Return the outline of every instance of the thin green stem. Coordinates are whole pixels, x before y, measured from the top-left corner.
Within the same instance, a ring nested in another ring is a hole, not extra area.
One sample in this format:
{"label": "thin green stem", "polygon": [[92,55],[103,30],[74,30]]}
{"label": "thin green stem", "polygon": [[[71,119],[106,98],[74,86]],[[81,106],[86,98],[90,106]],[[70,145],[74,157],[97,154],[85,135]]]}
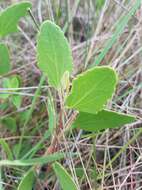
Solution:
{"label": "thin green stem", "polygon": [[43,75],[40,80],[39,86],[38,87],[35,93],[35,95],[32,101],[32,102],[29,112],[28,110],[28,115],[27,116],[23,127],[21,136],[19,142],[18,146],[17,157],[19,157],[20,151],[22,147],[22,144],[25,133],[26,128],[29,121],[32,115],[32,113],[35,107],[36,101],[40,92],[41,88],[41,87],[43,84],[46,78],[46,77],[47,76]]}

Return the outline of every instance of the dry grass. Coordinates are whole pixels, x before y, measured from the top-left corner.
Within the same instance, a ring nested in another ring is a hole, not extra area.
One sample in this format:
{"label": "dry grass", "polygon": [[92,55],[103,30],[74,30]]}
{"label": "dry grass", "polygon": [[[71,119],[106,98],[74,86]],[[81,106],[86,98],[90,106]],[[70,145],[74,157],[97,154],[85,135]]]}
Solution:
{"label": "dry grass", "polygon": [[[100,65],[109,65],[116,69],[119,75],[119,82],[116,93],[107,106],[111,109],[126,113],[137,115],[137,120],[134,124],[128,125],[116,130],[107,130],[99,134],[87,134],[82,131],[76,131],[71,134],[64,137],[60,144],[63,151],[78,151],[79,158],[71,158],[64,161],[64,165],[69,169],[77,184],[79,189],[102,190],[138,190],[142,189],[142,150],[141,135],[135,139],[132,143],[128,143],[142,126],[142,26],[142,8],[132,18],[122,34],[107,55]],[[93,4],[94,0],[73,0],[69,1],[61,0],[32,0],[33,6],[32,12],[39,24],[46,19],[55,20],[64,30],[72,47],[75,71],[72,76],[79,73],[92,65],[96,57],[103,48],[106,41],[112,37],[114,30],[114,25],[122,14],[127,14],[134,1],[130,0],[128,5],[127,1],[110,0],[106,0],[105,4],[100,10],[96,10]],[[12,134],[6,130],[2,125],[0,128],[1,134],[1,138],[5,139],[14,152],[18,141],[23,123],[19,118],[31,105],[31,96],[33,96],[38,85],[41,74],[36,65],[35,46],[35,39],[37,31],[31,18],[21,20],[20,27],[21,33],[15,34],[4,39],[10,48],[13,70],[7,75],[19,74],[22,79],[22,85],[23,89],[19,89],[23,97],[23,102],[21,108],[17,110],[10,107],[0,112],[2,117],[10,116],[17,118],[18,128],[18,133]],[[24,139],[25,145],[32,144],[34,147],[38,141],[42,138],[44,132],[47,128],[48,119],[47,112],[47,92],[48,84],[46,83],[42,88],[41,98],[36,102],[36,106],[33,115],[29,121]],[[5,180],[3,181],[5,189],[14,189],[17,184],[20,177],[24,172],[24,169],[15,170],[8,168],[4,168]],[[38,189],[50,189],[59,190],[58,181],[55,182],[55,177],[51,174],[47,174],[44,180],[38,178],[37,183]],[[37,156],[43,155],[45,150],[49,146],[49,142],[45,141],[43,147],[37,152]],[[2,8],[7,6],[10,2],[0,2]],[[122,150],[114,162],[111,161],[117,154],[121,150]],[[1,158],[6,158],[5,154],[1,149]],[[95,169],[98,174],[96,178]],[[80,173],[81,177],[77,177]]]}

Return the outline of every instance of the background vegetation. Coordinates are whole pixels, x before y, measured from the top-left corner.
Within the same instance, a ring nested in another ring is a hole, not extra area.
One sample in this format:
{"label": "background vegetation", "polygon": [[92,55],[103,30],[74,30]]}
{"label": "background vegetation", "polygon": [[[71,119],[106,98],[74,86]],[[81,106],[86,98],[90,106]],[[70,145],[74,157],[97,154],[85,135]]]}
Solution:
{"label": "background vegetation", "polygon": [[[72,78],[86,69],[96,65],[108,65],[114,68],[117,72],[119,76],[119,83],[115,94],[107,106],[109,109],[137,116],[136,122],[122,127],[118,129],[106,130],[99,133],[90,133],[79,130],[72,131],[64,136],[59,143],[60,150],[66,152],[77,152],[79,156],[75,157],[70,156],[61,162],[67,169],[81,189],[113,190],[130,190],[141,189],[142,183],[142,162],[141,157],[142,145],[141,141],[142,113],[142,29],[142,10],[140,6],[134,15],[130,14],[135,1],[131,0],[122,0],[124,1],[113,0],[31,0],[33,6],[32,13],[28,16],[20,21],[19,28],[20,32],[10,35],[1,41],[8,45],[10,53],[10,58],[12,70],[8,74],[0,76],[0,97],[4,96],[2,83],[5,78],[11,79],[16,76],[19,78],[13,82],[15,90],[10,91],[7,99],[0,98],[0,114],[1,118],[0,129],[0,158],[9,160],[22,158],[26,159],[39,158],[45,154],[50,144],[50,137],[48,133],[50,108],[48,102],[49,93],[48,91],[49,87],[47,81],[38,88],[42,73],[41,73],[36,64],[36,42],[37,28],[33,20],[39,25],[46,19],[52,20],[62,28],[72,48],[75,69],[72,74]],[[27,171],[27,167],[7,166],[0,169],[0,189],[16,189],[23,176]],[[59,190],[59,184],[52,170],[46,166],[41,168],[35,167],[40,174],[36,181],[35,189],[52,189]],[[21,2],[17,0],[0,1],[0,6],[1,10],[15,2]],[[55,108],[57,114],[60,104],[57,96]],[[100,52],[104,52],[105,57],[99,57]],[[21,150],[19,153],[19,144],[22,138]],[[31,108],[31,114],[27,111]],[[29,175],[27,179],[31,179]]]}

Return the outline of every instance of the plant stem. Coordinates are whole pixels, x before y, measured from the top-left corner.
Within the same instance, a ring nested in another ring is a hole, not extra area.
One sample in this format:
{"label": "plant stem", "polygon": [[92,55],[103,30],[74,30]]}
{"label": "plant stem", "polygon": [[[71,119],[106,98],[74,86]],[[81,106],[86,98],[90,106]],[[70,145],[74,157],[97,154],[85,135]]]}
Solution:
{"label": "plant stem", "polygon": [[40,90],[46,78],[46,77],[47,76],[43,75],[40,80],[39,86],[38,87],[35,93],[35,95],[32,101],[32,102],[29,112],[28,110],[28,114],[23,127],[21,136],[19,142],[18,146],[17,157],[19,157],[20,151],[22,147],[22,144],[25,132],[26,127],[29,121],[35,106],[37,98],[39,97]]}
{"label": "plant stem", "polygon": [[38,31],[39,31],[40,28],[33,14],[32,13],[31,9],[28,9],[28,12],[32,19]]}

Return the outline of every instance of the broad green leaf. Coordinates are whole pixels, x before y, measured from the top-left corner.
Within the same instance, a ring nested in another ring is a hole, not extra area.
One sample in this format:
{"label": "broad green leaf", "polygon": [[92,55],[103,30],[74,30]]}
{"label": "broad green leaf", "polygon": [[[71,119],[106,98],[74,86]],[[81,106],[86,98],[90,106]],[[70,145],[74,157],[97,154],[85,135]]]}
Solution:
{"label": "broad green leaf", "polygon": [[[11,100],[12,102],[16,107],[18,110],[20,108],[22,100],[22,97],[18,95],[12,95]],[[20,80],[19,76],[13,76],[10,82],[11,84],[11,88],[18,88],[20,85]]]}
{"label": "broad green leaf", "polygon": [[18,76],[14,75],[16,76],[13,76],[10,80],[10,88],[18,88],[19,86],[19,81]]}
{"label": "broad green leaf", "polygon": [[7,46],[3,44],[0,44],[0,75],[2,75],[8,73],[11,69],[10,60],[9,56],[9,52]]}
{"label": "broad green leaf", "polygon": [[18,88],[20,83],[19,84],[19,79],[17,75],[14,76],[10,77],[12,78],[4,78],[2,82],[2,87],[7,90],[1,92],[0,94],[0,98],[7,99],[10,95],[10,91],[13,91],[8,89],[11,88],[9,89],[14,88]]}
{"label": "broad green leaf", "polygon": [[50,163],[64,158],[66,156],[62,153],[54,153],[54,154],[46,156],[45,156],[38,158],[26,159],[16,160],[10,161],[12,160],[0,160],[0,166],[29,166],[40,165]]}
{"label": "broad green leaf", "polygon": [[[5,88],[6,88],[6,89],[11,87],[10,80],[8,78],[4,78],[2,81],[2,87]],[[0,98],[5,99],[7,99],[8,98],[10,94],[6,94],[3,90],[1,93],[0,91]]]}
{"label": "broad green leaf", "polygon": [[12,98],[12,102],[16,107],[18,110],[20,108],[22,100],[22,97],[18,95],[13,95]]}
{"label": "broad green leaf", "polygon": [[102,110],[96,114],[92,114],[88,113],[80,112],[76,119],[74,123],[74,128],[79,128],[88,131],[96,132],[101,130],[111,128],[115,128],[120,127],[126,124],[131,123],[135,121],[135,117],[133,116],[124,114],[111,111],[107,110]]}
{"label": "broad green leaf", "polygon": [[0,17],[0,37],[4,37],[9,34],[12,33],[13,33],[18,31],[18,27],[17,26],[20,19],[22,17],[26,16],[27,12],[28,9],[31,8],[31,3],[27,2],[20,2],[22,3],[18,3],[8,7],[8,8],[1,12]]}
{"label": "broad green leaf", "polygon": [[109,39],[105,45],[104,49],[102,51],[98,56],[95,61],[95,63],[91,66],[95,65],[99,65],[100,63],[106,55],[108,52],[112,47],[116,41],[122,33],[127,25],[127,24],[131,18],[135,13],[137,11],[141,4],[141,0],[136,0],[132,6],[132,7],[128,13],[128,14],[122,16],[115,25],[115,29],[114,34],[113,34],[111,39]]}
{"label": "broad green leaf", "polygon": [[17,190],[32,190],[35,179],[35,174],[33,170],[34,169],[30,169],[24,176],[19,185]]}
{"label": "broad green leaf", "polygon": [[77,187],[75,183],[72,178],[64,168],[62,165],[57,162],[53,163],[55,164],[52,164],[54,171],[56,174],[59,180],[61,186],[63,190],[69,190],[67,189],[72,190],[77,190]]}
{"label": "broad green leaf", "polygon": [[6,117],[6,118],[2,120],[2,124],[10,131],[13,133],[16,132],[17,128],[16,119],[11,117]]}
{"label": "broad green leaf", "polygon": [[37,53],[38,65],[42,72],[43,71],[48,77],[48,81],[50,85],[56,88],[60,87],[61,85],[61,80],[63,76],[63,74],[67,71],[71,72],[73,67],[72,62],[71,48],[70,48],[69,44],[62,31],[58,26],[50,21],[45,21],[41,26],[40,31],[38,35],[37,42]]}
{"label": "broad green leaf", "polygon": [[8,78],[3,78],[2,84],[3,88],[11,88],[11,86],[10,79]]}
{"label": "broad green leaf", "polygon": [[66,103],[67,107],[75,109],[79,111],[91,113],[96,113],[99,111],[103,109],[103,108],[107,102],[107,100],[111,98],[116,86],[117,78],[115,71],[109,67],[101,66],[103,67],[96,67],[85,72],[77,76],[77,78],[73,80],[73,82],[71,92],[67,98]]}

